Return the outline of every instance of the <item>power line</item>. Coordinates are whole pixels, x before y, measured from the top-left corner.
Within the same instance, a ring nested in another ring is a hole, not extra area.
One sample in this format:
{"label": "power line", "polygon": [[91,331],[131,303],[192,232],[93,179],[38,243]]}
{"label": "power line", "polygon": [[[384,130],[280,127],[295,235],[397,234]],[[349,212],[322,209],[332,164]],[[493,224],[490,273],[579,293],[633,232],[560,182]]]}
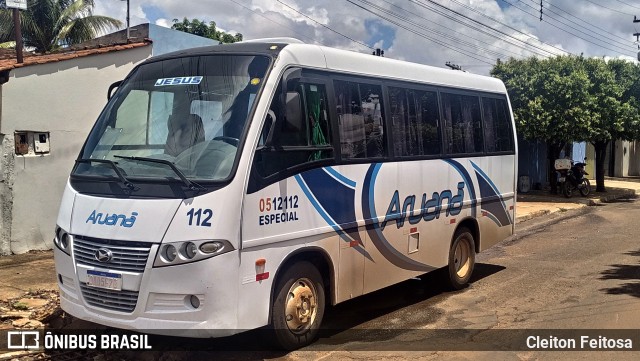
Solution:
{"label": "power line", "polygon": [[600,4],[594,2],[590,0],[584,0],[586,1],[597,6],[622,14],[627,15],[634,15],[632,14],[627,13],[614,9],[610,8]]}
{"label": "power line", "polygon": [[[489,65],[493,65],[493,59],[476,54],[470,53],[437,39],[424,34],[420,32],[414,30],[398,22],[388,18],[375,12],[360,5],[350,0],[345,0],[347,1],[355,6],[375,15],[391,23],[416,35],[422,37],[442,46],[449,49],[472,58],[481,62],[485,63]],[[480,57],[486,59],[486,61],[479,58]]]}
{"label": "power line", "polygon": [[[512,30],[533,39],[535,39],[540,43],[555,49],[566,54],[570,53],[565,50],[543,42],[538,39],[534,36],[530,34],[525,33],[494,18],[489,16],[478,10],[474,8],[454,0],[451,1],[478,14]],[[533,45],[516,38],[504,33],[499,32],[510,37],[529,46],[533,46]],[[537,49],[541,49],[548,54],[553,55],[558,55],[549,51],[549,50],[536,47]],[[490,28],[495,31],[498,31],[487,25],[483,25]],[[499,39],[504,41],[504,39],[497,37]],[[453,10],[448,9],[452,12]]]}
{"label": "power line", "polygon": [[[418,28],[447,39],[453,40],[462,45],[479,50],[482,50],[499,57],[507,57],[504,53],[497,52],[492,50],[485,49],[471,42],[453,36],[441,31],[430,28],[415,22],[406,17],[400,15],[368,1],[364,0],[358,0],[361,2],[386,14],[392,16],[401,20]],[[470,37],[472,39],[490,46],[493,46],[497,48],[511,53],[517,55],[521,55],[506,49],[501,49],[492,44]],[[408,13],[412,13],[410,11],[384,0],[381,0],[386,3]],[[441,27],[455,32],[455,30],[440,24]],[[430,20],[415,14],[418,17],[424,20]]]}
{"label": "power line", "polygon": [[[405,12],[413,15],[419,18],[427,21],[431,21],[431,20],[394,4],[390,2],[385,0],[380,0]],[[508,49],[504,49],[499,47],[494,44],[489,43],[473,37],[471,36],[466,36],[471,39],[487,45],[492,46],[501,50],[509,52],[515,55],[521,55],[517,53]],[[490,37],[500,39],[494,35],[477,27],[473,27],[472,25],[467,25],[477,31]],[[522,46],[508,41],[504,41],[526,51],[534,52]],[[460,30],[453,29],[442,24],[439,24],[439,26],[445,29],[449,30],[453,32],[457,32]],[[439,14],[452,20],[457,22],[456,19],[443,13]],[[422,28],[427,28],[422,25],[415,25]],[[449,38],[458,40],[458,38],[448,36]],[[414,25],[416,23],[410,22]]]}
{"label": "power line", "polygon": [[[543,52],[531,49],[531,45],[530,44],[519,39],[507,38],[497,35],[496,33],[503,35],[493,28],[492,27],[488,27],[490,31],[485,30],[481,27],[477,26],[472,23],[467,23],[455,17],[435,8],[430,8],[426,7],[433,12],[454,22],[458,23],[474,30],[477,32],[509,44],[525,51],[538,55],[546,56],[555,54],[547,50]],[[508,49],[504,49],[499,47],[494,44],[491,44],[465,34],[465,36],[477,41],[497,48],[501,50],[509,52],[517,56],[522,55]],[[423,20],[432,21],[411,11],[402,8],[387,1],[381,0],[406,12],[418,17]],[[454,32],[460,32],[460,29],[451,29],[439,23],[439,26]],[[532,38],[533,35],[522,33]],[[557,49],[559,50],[566,53],[563,49]],[[489,18],[497,22],[498,21],[490,17]]]}
{"label": "power line", "polygon": [[635,6],[624,1],[619,0],[615,0],[626,5],[633,8],[640,9],[640,7]]}
{"label": "power line", "polygon": [[321,23],[310,17],[305,14],[304,14],[285,3],[280,0],[276,1],[280,3],[295,12],[314,22],[319,25],[323,26],[325,28],[346,38],[356,43],[364,46],[370,49],[375,51],[376,49],[364,43],[354,39],[331,28],[326,25]]}
{"label": "power line", "polygon": [[[243,7],[243,8],[252,12],[276,24],[288,29],[292,31],[296,34],[301,36],[306,39],[311,40],[312,43],[317,41],[314,39],[310,37],[304,35],[300,33],[296,30],[292,28],[267,17],[267,16],[256,11],[234,0],[228,0],[239,6]],[[323,45],[325,45],[319,42],[317,42]]]}
{"label": "power line", "polygon": [[[528,43],[509,34],[503,31],[494,28],[490,26],[479,21],[469,17],[457,11],[440,4],[431,0],[426,0],[430,3],[444,9],[470,21],[507,37],[516,41],[524,44],[528,46],[533,47],[546,53],[550,55],[558,55],[548,50],[537,45]],[[530,34],[527,34],[508,25],[493,19],[495,21],[501,24],[506,27],[528,37],[534,37]],[[409,0],[409,1],[429,10],[434,11],[434,9],[423,3],[419,1],[413,0]],[[569,52],[563,49],[558,48],[552,45],[540,42],[543,44],[568,54]],[[481,14],[485,17],[487,15]],[[467,24],[464,25],[468,26]]]}
{"label": "power line", "polygon": [[[548,5],[546,6],[551,7],[552,7],[559,10],[564,13],[594,28],[614,36],[618,38],[626,41],[627,39],[621,37],[616,35],[605,29],[594,24],[584,20],[574,15],[555,4],[552,4],[547,1]],[[536,0],[532,0],[530,1],[534,1]]]}
{"label": "power line", "polygon": [[[630,44],[623,43],[619,41],[599,34],[567,18],[567,20],[591,32],[597,34],[594,36],[593,34],[589,34],[568,24],[558,20],[552,17],[547,13],[547,18],[555,21],[567,27],[585,35],[596,38],[596,40],[602,42],[607,43],[607,41],[602,39],[607,39],[610,41],[614,41],[618,43],[624,45],[622,46],[610,43],[609,45],[614,46],[619,49],[622,49],[622,51],[628,51],[627,47]],[[553,10],[548,10],[561,17],[565,19],[562,15],[552,11]],[[522,4],[524,5],[533,8],[533,6],[526,4]],[[550,21],[544,20],[546,22],[551,25]],[[537,3],[535,0],[531,0],[532,2]],[[588,41],[587,39],[581,38],[583,39]]]}
{"label": "power line", "polygon": [[[621,51],[617,50],[598,44],[590,40],[565,29],[562,28],[552,23],[545,20],[543,20],[543,21],[551,26],[556,28],[562,31],[572,35],[596,46],[609,50],[613,52],[619,52]],[[538,16],[530,13],[510,2],[506,0],[500,0],[520,10],[526,14],[536,17]],[[533,7],[527,4],[524,4],[524,5],[532,8]]]}

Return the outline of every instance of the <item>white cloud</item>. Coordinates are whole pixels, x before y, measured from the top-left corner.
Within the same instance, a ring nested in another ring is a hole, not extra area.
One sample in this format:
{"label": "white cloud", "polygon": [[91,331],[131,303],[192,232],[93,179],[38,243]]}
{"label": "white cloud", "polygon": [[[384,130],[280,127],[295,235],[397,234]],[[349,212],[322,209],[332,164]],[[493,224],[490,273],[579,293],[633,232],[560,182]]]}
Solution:
{"label": "white cloud", "polygon": [[[405,30],[343,0],[281,0],[295,11],[274,0],[219,0],[213,1],[131,0],[131,24],[147,22],[160,10],[160,18],[150,20],[158,25],[170,27],[174,18],[197,18],[204,21],[215,21],[220,29],[242,33],[246,39],[266,37],[295,37],[305,41],[365,52],[371,50],[327,29],[322,24],[360,42],[373,42],[372,47],[384,47],[385,56],[439,66],[449,61],[462,65],[472,72],[487,73],[497,58],[524,57],[544,53],[542,49],[555,53],[565,50],[574,54],[634,58],[637,51],[634,47],[632,33],[636,32],[631,15],[635,9],[619,4],[601,3],[626,14],[606,9],[587,2],[544,0],[543,21],[539,21],[539,0],[533,0],[387,0],[365,0],[430,29],[420,29],[401,20],[396,20],[421,35]],[[124,22],[126,15],[126,3],[118,0],[96,1],[95,13],[112,16]],[[364,23],[372,20],[395,30],[395,37],[387,39],[373,35]],[[500,34],[445,10],[433,3],[440,4],[504,33]],[[373,11],[381,12],[359,0],[351,0]],[[479,14],[484,14],[504,24],[500,24]],[[446,14],[460,23],[436,13]],[[312,17],[317,23],[298,13]],[[143,9],[154,9],[146,14]]]}
{"label": "white cloud", "polygon": [[171,28],[172,24],[172,22],[167,19],[161,18],[160,18],[155,21],[155,24],[164,27]]}

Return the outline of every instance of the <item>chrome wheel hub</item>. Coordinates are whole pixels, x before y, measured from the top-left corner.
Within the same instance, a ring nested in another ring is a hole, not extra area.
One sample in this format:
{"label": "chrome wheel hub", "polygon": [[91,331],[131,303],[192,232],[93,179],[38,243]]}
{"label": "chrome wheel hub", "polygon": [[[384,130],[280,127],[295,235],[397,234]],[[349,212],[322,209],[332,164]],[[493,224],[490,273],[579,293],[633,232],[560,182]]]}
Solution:
{"label": "chrome wheel hub", "polygon": [[285,318],[288,328],[294,332],[303,332],[313,324],[317,311],[317,292],[312,282],[307,279],[300,279],[293,283],[288,292],[285,304]]}

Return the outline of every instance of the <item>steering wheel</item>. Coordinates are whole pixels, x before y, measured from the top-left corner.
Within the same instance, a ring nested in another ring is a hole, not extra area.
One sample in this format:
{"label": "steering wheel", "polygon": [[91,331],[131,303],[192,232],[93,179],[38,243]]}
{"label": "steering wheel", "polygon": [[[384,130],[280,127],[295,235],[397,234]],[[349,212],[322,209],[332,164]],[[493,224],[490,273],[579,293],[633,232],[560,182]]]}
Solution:
{"label": "steering wheel", "polygon": [[239,140],[240,139],[226,136],[217,136],[219,137],[215,137],[211,140],[219,140],[229,144],[237,147],[239,144]]}

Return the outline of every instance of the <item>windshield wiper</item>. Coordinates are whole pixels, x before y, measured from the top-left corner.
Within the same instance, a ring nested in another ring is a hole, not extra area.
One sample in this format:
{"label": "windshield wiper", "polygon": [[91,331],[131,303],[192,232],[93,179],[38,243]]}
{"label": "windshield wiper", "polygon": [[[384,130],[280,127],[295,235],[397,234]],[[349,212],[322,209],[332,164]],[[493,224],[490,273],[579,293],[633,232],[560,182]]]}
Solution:
{"label": "windshield wiper", "polygon": [[167,160],[143,157],[114,155],[115,158],[137,161],[154,163],[163,164],[169,166],[173,171],[187,187],[191,190],[204,190],[204,187],[194,182],[187,179],[183,172],[178,169],[173,162]]}
{"label": "windshield wiper", "polygon": [[125,177],[121,170],[117,167],[117,163],[110,160],[100,159],[94,159],[85,158],[76,160],[76,163],[93,163],[91,162],[107,164],[111,166],[122,183],[128,188],[133,191],[139,190],[139,187],[136,186]]}

